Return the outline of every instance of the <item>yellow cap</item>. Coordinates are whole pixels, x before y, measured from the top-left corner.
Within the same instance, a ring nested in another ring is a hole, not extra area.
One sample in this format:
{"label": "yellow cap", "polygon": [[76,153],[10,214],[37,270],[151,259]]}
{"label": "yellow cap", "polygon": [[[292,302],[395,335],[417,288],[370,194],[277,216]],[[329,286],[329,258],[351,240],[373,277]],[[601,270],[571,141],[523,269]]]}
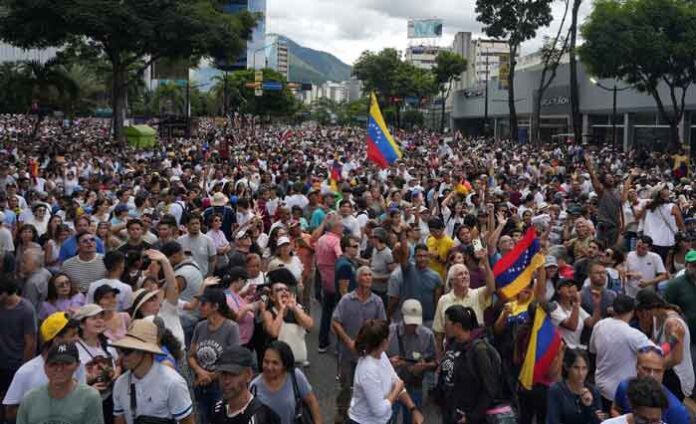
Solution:
{"label": "yellow cap", "polygon": [[45,319],[41,325],[40,330],[40,334],[44,342],[47,342],[51,340],[63,330],[69,322],[69,318],[65,312],[57,312],[52,314]]}

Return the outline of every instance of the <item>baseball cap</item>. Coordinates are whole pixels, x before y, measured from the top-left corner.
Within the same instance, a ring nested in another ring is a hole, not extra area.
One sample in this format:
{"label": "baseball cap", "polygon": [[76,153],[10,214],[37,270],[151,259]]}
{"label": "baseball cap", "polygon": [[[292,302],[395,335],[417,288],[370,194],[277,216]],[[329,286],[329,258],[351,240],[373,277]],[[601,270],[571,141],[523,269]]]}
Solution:
{"label": "baseball cap", "polygon": [[417,299],[408,299],[404,301],[401,309],[403,317],[404,324],[409,325],[413,324],[417,325],[421,325],[423,321],[422,316],[422,307],[420,303]]}
{"label": "baseball cap", "polygon": [[42,323],[40,327],[40,336],[44,343],[50,341],[54,338],[69,325],[70,321],[69,316],[64,312],[55,312],[47,317]]}
{"label": "baseball cap", "polygon": [[685,261],[688,263],[695,263],[696,261],[696,250],[690,250],[685,256]]}
{"label": "baseball cap", "polygon": [[372,234],[373,238],[374,237],[381,241],[379,242],[385,243],[387,240],[387,235],[386,230],[380,227],[377,228],[373,229]]}
{"label": "baseball cap", "polygon": [[201,303],[208,303],[212,304],[217,305],[220,312],[225,312],[228,308],[227,304],[227,300],[223,289],[218,288],[214,287],[208,287],[204,290],[203,294],[195,296]]}
{"label": "baseball cap", "polygon": [[649,289],[641,289],[636,295],[636,300],[637,304],[636,309],[646,310],[650,309],[667,307],[668,303],[653,290]]}
{"label": "baseball cap", "polygon": [[234,374],[238,374],[247,369],[250,369],[253,365],[253,360],[251,352],[247,349],[241,346],[232,346],[232,347],[223,351],[215,365],[215,371],[220,372],[226,372]]}
{"label": "baseball cap", "polygon": [[557,257],[553,256],[550,255],[545,257],[545,268],[547,268],[553,266],[558,267]]}
{"label": "baseball cap", "polygon": [[46,364],[63,363],[79,363],[79,355],[78,350],[74,343],[63,343],[52,346],[49,350],[47,354],[46,360]]}
{"label": "baseball cap", "polygon": [[128,211],[128,206],[121,204],[120,204],[116,206],[114,210],[114,214],[119,214]]}
{"label": "baseball cap", "polygon": [[101,299],[105,296],[110,293],[117,295],[120,293],[120,290],[111,286],[106,283],[95,290],[93,296],[94,304],[98,304]]}
{"label": "baseball cap", "polygon": [[290,243],[290,241],[288,237],[283,236],[278,238],[276,245],[279,246]]}
{"label": "baseball cap", "polygon": [[558,289],[563,286],[572,286],[576,285],[575,281],[572,279],[566,278],[562,278],[557,281],[555,285],[555,288]]}
{"label": "baseball cap", "polygon": [[82,321],[84,319],[95,316],[103,312],[103,308],[101,306],[94,304],[87,304],[89,305],[82,306],[75,314],[73,318],[78,321]]}

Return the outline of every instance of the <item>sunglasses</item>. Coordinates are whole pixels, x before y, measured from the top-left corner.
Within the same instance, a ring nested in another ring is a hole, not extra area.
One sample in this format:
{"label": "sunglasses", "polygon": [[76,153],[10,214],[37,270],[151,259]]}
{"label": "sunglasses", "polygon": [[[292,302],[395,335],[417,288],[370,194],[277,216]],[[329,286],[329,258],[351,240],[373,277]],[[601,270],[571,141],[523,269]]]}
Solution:
{"label": "sunglasses", "polygon": [[92,237],[90,238],[84,238],[80,240],[80,244],[81,243],[85,244],[92,243],[96,242],[96,239]]}

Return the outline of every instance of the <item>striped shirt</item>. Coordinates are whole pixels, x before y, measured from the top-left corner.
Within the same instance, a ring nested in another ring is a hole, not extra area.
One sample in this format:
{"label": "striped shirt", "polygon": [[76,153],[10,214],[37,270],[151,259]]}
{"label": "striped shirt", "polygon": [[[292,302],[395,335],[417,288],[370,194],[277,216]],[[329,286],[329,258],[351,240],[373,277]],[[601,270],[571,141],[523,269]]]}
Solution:
{"label": "striped shirt", "polygon": [[84,294],[88,291],[90,284],[98,280],[105,278],[106,272],[103,260],[103,255],[97,253],[91,261],[84,261],[79,258],[79,256],[75,256],[65,261],[62,266],[61,271],[68,275],[73,283],[77,285],[78,289]]}

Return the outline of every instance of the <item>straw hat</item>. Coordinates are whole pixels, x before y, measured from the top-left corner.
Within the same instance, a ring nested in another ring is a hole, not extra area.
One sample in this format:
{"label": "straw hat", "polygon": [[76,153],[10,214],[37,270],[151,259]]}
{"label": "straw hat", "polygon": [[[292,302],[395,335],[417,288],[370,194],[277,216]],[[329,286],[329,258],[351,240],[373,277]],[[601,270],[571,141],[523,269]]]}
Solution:
{"label": "straw hat", "polygon": [[134,317],[136,316],[137,312],[142,306],[146,302],[159,293],[159,290],[152,291],[142,288],[133,293],[132,299],[133,299],[131,316]]}
{"label": "straw hat", "polygon": [[211,203],[214,206],[223,206],[227,204],[228,203],[228,199],[227,198],[223,193],[218,192],[213,195]]}
{"label": "straw hat", "polygon": [[131,349],[156,354],[163,354],[163,352],[157,343],[157,326],[151,321],[139,319],[133,321],[130,328],[122,339],[112,343],[111,346],[124,349]]}

